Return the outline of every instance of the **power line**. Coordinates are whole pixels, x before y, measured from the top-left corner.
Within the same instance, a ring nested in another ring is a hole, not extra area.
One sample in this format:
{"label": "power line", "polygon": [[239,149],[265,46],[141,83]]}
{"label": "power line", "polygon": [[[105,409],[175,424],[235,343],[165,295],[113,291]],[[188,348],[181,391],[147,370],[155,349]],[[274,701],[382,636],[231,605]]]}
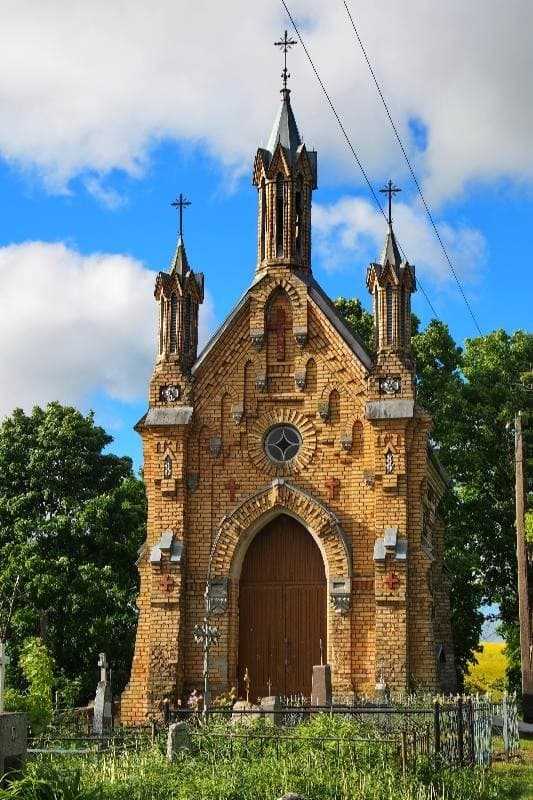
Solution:
{"label": "power line", "polygon": [[474,314],[440,235],[411,164],[381,89],[349,9],[346,0],[343,0],[344,6],[351,23],[366,62],[396,137],[412,177],[436,236],[461,294],[476,328],[481,336],[482,332]]}
{"label": "power line", "polygon": [[[363,176],[375,202],[381,214],[387,223],[387,217],[383,209],[375,191],[348,135],[343,125],[339,115],[333,103],[317,70],[301,35],[294,19],[285,1],[281,0],[287,14],[293,26],[297,36],[323,92],[334,115],[352,154]],[[439,317],[428,296],[424,290],[418,277],[417,282],[419,288],[427,302],[435,318],[439,321]],[[407,260],[400,243],[397,238],[397,242],[404,259]]]}

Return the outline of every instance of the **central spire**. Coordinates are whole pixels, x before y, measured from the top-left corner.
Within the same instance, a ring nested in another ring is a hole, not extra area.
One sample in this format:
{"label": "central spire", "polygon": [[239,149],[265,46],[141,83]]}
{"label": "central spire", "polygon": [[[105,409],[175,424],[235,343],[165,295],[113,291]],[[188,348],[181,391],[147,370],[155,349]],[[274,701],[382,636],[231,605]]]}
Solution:
{"label": "central spire", "polygon": [[285,30],[283,37],[274,44],[282,49],[284,54],[284,67],[281,74],[283,82],[281,92],[282,98],[266,148],[258,148],[254,166],[253,183],[258,188],[259,206],[258,271],[271,266],[293,267],[311,270],[311,195],[317,184],[317,165],[316,152],[307,152],[299,132],[290,101],[290,91],[287,87],[287,81],[290,76],[287,69],[287,50],[296,43]]}

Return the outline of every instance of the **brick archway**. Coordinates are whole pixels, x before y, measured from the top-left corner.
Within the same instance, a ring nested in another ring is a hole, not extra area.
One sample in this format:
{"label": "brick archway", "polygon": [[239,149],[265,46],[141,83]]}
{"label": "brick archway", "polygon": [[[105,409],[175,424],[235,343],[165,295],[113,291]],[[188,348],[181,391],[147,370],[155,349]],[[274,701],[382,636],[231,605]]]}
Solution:
{"label": "brick archway", "polygon": [[328,581],[345,579],[348,592],[352,574],[352,562],[349,544],[338,519],[321,501],[285,479],[278,478],[247,497],[227,516],[222,519],[211,549],[208,579],[232,578],[238,580],[244,554],[255,535],[272,518],[281,513],[291,515],[304,525],[315,540],[323,556]]}

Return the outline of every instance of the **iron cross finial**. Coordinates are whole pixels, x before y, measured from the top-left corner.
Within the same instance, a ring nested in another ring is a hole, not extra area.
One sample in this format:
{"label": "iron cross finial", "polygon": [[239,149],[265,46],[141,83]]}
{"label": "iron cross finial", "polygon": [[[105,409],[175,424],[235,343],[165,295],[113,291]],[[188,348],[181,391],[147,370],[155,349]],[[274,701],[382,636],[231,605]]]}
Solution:
{"label": "iron cross finial", "polygon": [[287,81],[290,76],[290,74],[287,69],[287,52],[293,45],[298,44],[296,40],[289,38],[287,30],[285,30],[282,38],[274,43],[275,46],[282,48],[284,55],[284,68],[281,74],[283,82],[283,89],[286,90],[287,88]]}
{"label": "iron cross finial", "polygon": [[191,202],[186,199],[184,195],[180,192],[179,198],[172,202],[171,205],[172,207],[179,208],[179,235],[181,239],[183,230],[183,208],[191,205]]}
{"label": "iron cross finial", "polygon": [[392,180],[389,180],[388,184],[384,188],[380,189],[380,192],[388,195],[388,222],[390,226],[392,223],[392,218],[391,214],[392,208],[392,196],[397,193],[401,192],[400,188],[394,186]]}

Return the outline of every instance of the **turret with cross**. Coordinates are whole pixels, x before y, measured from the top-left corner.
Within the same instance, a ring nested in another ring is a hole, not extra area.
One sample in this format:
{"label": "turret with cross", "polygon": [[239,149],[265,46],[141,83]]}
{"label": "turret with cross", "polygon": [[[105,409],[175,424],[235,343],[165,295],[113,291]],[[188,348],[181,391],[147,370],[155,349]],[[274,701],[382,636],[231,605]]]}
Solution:
{"label": "turret with cross", "polygon": [[[176,199],[169,204],[178,211],[178,241],[169,273],[159,273],[156,283],[155,295],[160,304],[158,348],[158,363],[170,362],[180,367],[180,371],[187,375],[196,358],[198,335],[198,309],[204,298],[204,282],[202,273],[195,273],[189,264],[184,242],[184,210],[192,205],[181,191]],[[166,399],[177,392],[166,392],[167,387],[159,382],[157,389],[161,394],[161,399]],[[173,391],[176,379],[181,378],[181,375],[169,375],[168,384]]]}
{"label": "turret with cross", "polygon": [[297,43],[286,31],[274,44],[283,54],[281,101],[266,147],[260,147],[255,158],[253,181],[258,190],[259,210],[258,271],[274,266],[293,267],[310,270],[311,242],[311,195],[317,184],[317,165],[316,152],[307,150],[301,138],[292,108],[288,80],[290,76],[287,64],[287,54]]}
{"label": "turret with cross", "polygon": [[[415,269],[401,254],[392,225],[392,199],[402,190],[389,179],[388,183],[379,191],[387,196],[387,232],[380,260],[371,264],[367,271],[367,287],[373,298],[374,304],[375,338],[375,348],[378,354],[392,351],[401,354],[406,366],[411,369],[412,363],[409,357],[411,333],[411,316],[410,297],[412,292],[416,290]],[[387,386],[392,386],[390,380]]]}

